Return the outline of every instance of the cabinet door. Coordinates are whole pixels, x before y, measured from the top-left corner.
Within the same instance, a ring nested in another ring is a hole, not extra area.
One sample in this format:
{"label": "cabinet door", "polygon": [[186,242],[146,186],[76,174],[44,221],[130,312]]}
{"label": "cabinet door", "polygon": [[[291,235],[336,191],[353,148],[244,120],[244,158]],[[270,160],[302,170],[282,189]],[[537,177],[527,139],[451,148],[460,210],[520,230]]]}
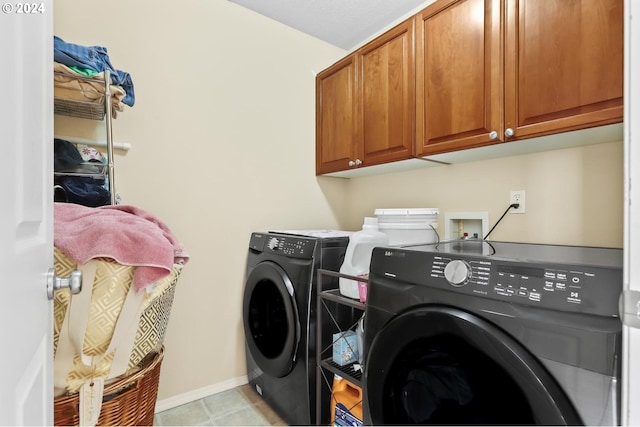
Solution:
{"label": "cabinet door", "polygon": [[417,154],[423,156],[489,144],[500,141],[502,118],[502,61],[500,17],[501,11],[501,0],[441,0],[429,6],[417,15],[416,117]]}
{"label": "cabinet door", "polygon": [[414,155],[415,91],[414,31],[414,20],[411,19],[399,25],[358,50],[358,69],[359,73],[358,100],[359,139],[362,149],[363,166],[407,159]]}
{"label": "cabinet door", "polygon": [[316,80],[316,175],[350,169],[349,162],[357,160],[356,141],[356,94],[355,55],[350,55],[317,75]]}
{"label": "cabinet door", "polygon": [[515,138],[523,138],[617,122],[621,122],[623,117],[623,0],[506,0],[505,103],[505,128],[513,129]]}

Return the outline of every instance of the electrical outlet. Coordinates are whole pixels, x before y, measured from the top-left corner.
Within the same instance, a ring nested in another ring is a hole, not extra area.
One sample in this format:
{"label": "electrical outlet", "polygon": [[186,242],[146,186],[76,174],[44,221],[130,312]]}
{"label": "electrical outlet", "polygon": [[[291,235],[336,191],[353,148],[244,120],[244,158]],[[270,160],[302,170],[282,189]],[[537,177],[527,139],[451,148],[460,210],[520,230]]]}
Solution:
{"label": "electrical outlet", "polygon": [[521,214],[525,213],[525,190],[512,190],[510,193],[510,204],[518,203],[520,207],[510,209],[509,213],[517,213]]}

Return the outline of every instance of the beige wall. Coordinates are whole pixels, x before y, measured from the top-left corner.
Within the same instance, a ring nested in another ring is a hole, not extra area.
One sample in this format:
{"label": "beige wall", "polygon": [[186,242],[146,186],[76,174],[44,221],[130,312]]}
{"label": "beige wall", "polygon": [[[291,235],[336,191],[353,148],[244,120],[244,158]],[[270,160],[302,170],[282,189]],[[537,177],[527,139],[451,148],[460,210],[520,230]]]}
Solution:
{"label": "beige wall", "polygon": [[[160,400],[246,374],[241,315],[244,270],[250,231],[283,228],[338,228],[338,219],[333,207],[343,205],[345,189],[341,180],[315,180],[315,73],[342,55],[343,51],[262,17],[227,1],[212,0],[176,2],[105,0],[86,2],[55,0],[54,34],[71,43],[106,46],[113,66],[131,73],[135,86],[136,104],[119,114],[113,125],[114,140],[132,144],[130,152],[116,155],[116,185],[124,203],[136,205],[155,213],[170,226],[192,255],[178,286],[168,329],[159,395]],[[55,133],[65,135],[76,133],[102,135],[95,122],[56,117]]]}
{"label": "beige wall", "polygon": [[[186,246],[192,258],[185,269],[177,290],[166,339],[166,356],[162,370],[159,399],[166,399],[246,375],[241,317],[244,267],[249,233],[254,230],[309,228],[359,229],[363,218],[379,207],[439,207],[442,218],[447,211],[489,211],[491,225],[505,210],[510,189],[527,190],[527,214],[507,216],[491,237],[521,241],[622,246],[622,143],[616,143],[503,159],[347,180],[314,176],[315,100],[315,74],[341,57],[345,52],[223,0],[173,2],[108,0],[87,2],[56,0],[54,33],[70,43],[107,46],[114,67],[130,72],[135,85],[136,105],[120,114],[112,127],[115,140],[132,144],[130,152],[116,155],[117,189],[126,204],[134,204],[155,213],[167,223]],[[56,117],[56,134],[102,135],[96,122]]]}
{"label": "beige wall", "polygon": [[526,190],[526,209],[524,214],[508,214],[492,232],[489,239],[521,242],[622,247],[623,231],[623,143],[621,141],[546,152],[410,171],[349,180],[347,185],[352,212],[345,226],[356,229],[360,227],[362,216],[372,216],[376,208],[431,207],[439,209],[438,231],[444,239],[444,220],[446,212],[487,212],[489,217],[489,230],[507,209],[511,190]]}

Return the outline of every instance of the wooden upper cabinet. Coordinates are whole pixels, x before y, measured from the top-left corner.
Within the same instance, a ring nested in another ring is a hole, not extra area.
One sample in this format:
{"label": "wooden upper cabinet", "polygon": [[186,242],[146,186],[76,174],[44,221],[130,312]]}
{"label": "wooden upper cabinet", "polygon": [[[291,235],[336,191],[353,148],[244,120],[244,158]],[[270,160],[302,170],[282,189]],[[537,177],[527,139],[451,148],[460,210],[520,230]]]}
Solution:
{"label": "wooden upper cabinet", "polygon": [[623,120],[623,0],[507,0],[505,14],[506,18],[505,85],[505,129],[513,129],[516,139],[619,122]]}
{"label": "wooden upper cabinet", "polygon": [[322,174],[419,157],[622,122],[623,118],[623,0],[437,0],[409,19],[383,34],[317,76],[317,145],[316,174]]}
{"label": "wooden upper cabinet", "polygon": [[619,0],[440,0],[427,7],[416,16],[417,32],[416,110],[417,154],[422,156],[620,122],[623,118],[623,2]]}
{"label": "wooden upper cabinet", "polygon": [[414,20],[410,19],[393,28],[347,57],[317,75],[316,82],[316,175],[323,174],[406,159],[413,157],[415,152],[415,73],[414,50]]}
{"label": "wooden upper cabinet", "polygon": [[358,71],[358,114],[359,128],[358,137],[362,148],[358,158],[362,160],[362,166],[385,163],[413,157],[415,150],[415,72],[414,49],[414,20],[410,19],[399,25],[364,46],[356,52]]}
{"label": "wooden upper cabinet", "polygon": [[491,135],[497,140],[502,122],[502,69],[501,65],[502,51],[500,0],[441,0],[430,5],[416,16],[417,34],[416,61],[417,65],[416,80],[416,114],[417,155],[425,155],[453,151],[487,144]]}
{"label": "wooden upper cabinet", "polygon": [[356,130],[357,122],[356,99],[356,74],[355,55],[350,55],[317,75],[316,80],[316,175],[348,169],[350,162],[354,162],[357,157],[357,137]]}

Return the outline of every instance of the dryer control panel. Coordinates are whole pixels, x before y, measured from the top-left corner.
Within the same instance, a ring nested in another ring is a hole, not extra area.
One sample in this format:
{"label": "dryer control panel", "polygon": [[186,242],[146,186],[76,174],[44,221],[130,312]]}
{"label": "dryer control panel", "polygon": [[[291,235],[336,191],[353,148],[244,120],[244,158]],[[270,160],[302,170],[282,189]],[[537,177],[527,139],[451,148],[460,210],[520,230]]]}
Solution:
{"label": "dryer control panel", "polygon": [[[585,263],[563,263],[562,257],[558,257],[554,263],[549,260],[540,261],[533,259],[514,259],[504,256],[490,256],[424,251],[411,248],[398,249],[390,248],[384,250],[376,249],[372,258],[371,271],[386,277],[405,282],[471,295],[558,310],[607,316],[618,317],[618,299],[622,289],[621,251],[602,249],[603,258],[599,262]],[[610,263],[611,257],[620,257],[620,265],[616,262]]]}

